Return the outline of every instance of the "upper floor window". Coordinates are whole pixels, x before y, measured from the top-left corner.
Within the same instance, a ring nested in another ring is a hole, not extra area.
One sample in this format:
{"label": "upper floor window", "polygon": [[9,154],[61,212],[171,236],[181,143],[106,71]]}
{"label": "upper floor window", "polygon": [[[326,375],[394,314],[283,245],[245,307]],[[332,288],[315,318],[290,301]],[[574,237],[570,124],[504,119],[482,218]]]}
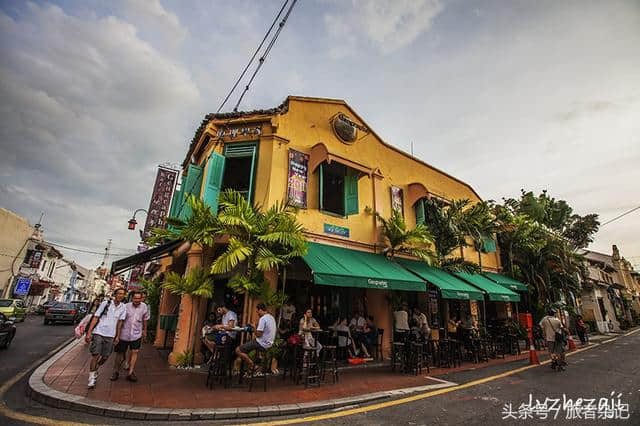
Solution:
{"label": "upper floor window", "polygon": [[334,161],[331,163],[323,162],[319,167],[319,208],[321,210],[343,216],[358,214],[359,210],[358,193],[358,172],[340,163]]}
{"label": "upper floor window", "polygon": [[222,179],[222,191],[229,189],[237,191],[241,194],[251,203],[253,198],[253,193],[257,160],[258,148],[257,143],[237,143],[233,144],[226,144],[224,151],[224,171]]}

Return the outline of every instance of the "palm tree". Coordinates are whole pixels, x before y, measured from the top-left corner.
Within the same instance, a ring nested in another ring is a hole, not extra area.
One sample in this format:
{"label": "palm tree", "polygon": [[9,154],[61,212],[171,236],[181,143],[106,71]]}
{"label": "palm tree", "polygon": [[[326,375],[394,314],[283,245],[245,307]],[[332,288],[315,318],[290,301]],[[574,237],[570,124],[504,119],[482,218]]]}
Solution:
{"label": "palm tree", "polygon": [[193,318],[193,312],[196,311],[196,325],[199,321],[199,311],[196,307],[202,298],[207,299],[213,297],[213,281],[208,273],[202,267],[193,267],[184,277],[173,271],[166,275],[163,287],[173,294],[181,295],[181,303],[187,300],[191,302],[190,316],[187,346],[189,352],[194,353],[194,347],[197,340],[194,335],[197,333],[197,328],[195,334],[192,330]]}
{"label": "palm tree", "polygon": [[463,247],[468,246],[466,239],[469,226],[465,221],[466,219],[464,212],[469,203],[469,200],[454,200],[450,204],[446,205],[435,199],[424,200],[425,212],[425,221],[434,238],[434,242],[437,265],[442,269],[451,272],[463,271],[473,273],[479,270],[477,265],[464,259],[460,256],[452,255],[454,251]]}
{"label": "palm tree", "polygon": [[376,211],[375,216],[382,225],[382,238],[384,246],[383,254],[392,259],[399,253],[405,253],[410,254],[424,261],[429,264],[433,263],[435,259],[435,254],[430,247],[434,242],[434,238],[428,228],[422,224],[417,225],[415,229],[408,229],[404,220],[399,211],[394,210],[389,220],[384,218]]}
{"label": "palm tree", "polygon": [[275,269],[283,271],[283,283],[286,282],[286,266],[293,258],[305,255],[307,251],[304,229],[296,217],[297,209],[285,203],[277,202],[266,210],[261,205],[251,205],[239,192],[228,190],[220,194],[218,213],[214,213],[204,201],[192,195],[188,200],[193,214],[185,220],[171,218],[167,221],[173,229],[155,229],[152,238],[157,242],[169,239],[179,239],[205,246],[212,246],[222,238],[227,238],[227,249],[211,264],[211,272],[215,274],[235,272],[227,285],[239,293],[246,293],[255,298],[259,298],[274,308],[280,307],[284,302],[284,283],[281,296],[271,293],[263,273]]}
{"label": "palm tree", "polygon": [[472,240],[472,244],[478,255],[478,261],[479,269],[482,270],[482,258],[481,254],[484,250],[485,239],[492,239],[494,235],[499,229],[499,225],[494,215],[493,215],[489,204],[483,201],[475,204],[462,213],[462,217],[461,226],[465,232]]}
{"label": "palm tree", "polygon": [[[286,266],[295,258],[307,254],[307,244],[304,234],[305,230],[296,217],[297,209],[285,203],[277,202],[267,209],[258,206],[253,206],[238,192],[226,191],[221,194],[219,202],[220,210],[218,214],[219,234],[228,236],[228,244],[226,250],[212,263],[211,272],[217,274],[235,272],[228,285],[239,293],[246,293],[255,298],[261,298],[265,304],[270,304],[274,308],[278,308],[285,302]],[[275,269],[283,272],[283,282],[282,292],[279,297],[273,293],[264,278],[264,273]]]}

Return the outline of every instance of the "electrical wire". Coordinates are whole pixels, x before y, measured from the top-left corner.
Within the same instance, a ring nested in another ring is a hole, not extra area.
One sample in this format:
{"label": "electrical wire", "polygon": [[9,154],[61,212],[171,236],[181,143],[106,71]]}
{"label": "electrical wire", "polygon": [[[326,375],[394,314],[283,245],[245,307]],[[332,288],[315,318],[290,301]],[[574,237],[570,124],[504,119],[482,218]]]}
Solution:
{"label": "electrical wire", "polygon": [[608,221],[601,224],[600,227],[604,226],[617,220],[639,209],[640,209],[640,206],[638,206]]}
{"label": "electrical wire", "polygon": [[251,78],[247,84],[239,99],[234,108],[234,112],[237,112],[239,106],[244,96],[248,91],[251,84],[264,63],[270,51],[276,42],[279,35],[284,27],[291,12],[293,8],[296,4],[298,0],[293,0],[281,22],[280,21],[279,26],[273,37],[262,56],[260,57],[258,65],[255,70]]}
{"label": "electrical wire", "polygon": [[225,98],[215,113],[219,113],[222,109],[235,90],[242,79],[253,62],[258,53],[271,33],[276,23],[280,17],[286,6],[289,0],[285,0],[277,15],[274,19],[272,23],[264,37],[258,47],[253,54],[251,58],[230,91]]}

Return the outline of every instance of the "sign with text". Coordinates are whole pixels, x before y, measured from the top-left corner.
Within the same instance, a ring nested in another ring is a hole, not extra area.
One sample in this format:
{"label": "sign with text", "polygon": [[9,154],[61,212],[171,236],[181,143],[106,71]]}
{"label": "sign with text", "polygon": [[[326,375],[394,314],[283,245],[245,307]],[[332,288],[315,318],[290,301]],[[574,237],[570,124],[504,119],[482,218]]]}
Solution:
{"label": "sign with text", "polygon": [[403,190],[399,187],[395,186],[391,186],[391,195],[392,211],[398,211],[402,217],[404,217],[403,206]]}
{"label": "sign with text", "polygon": [[290,149],[288,154],[289,158],[287,197],[289,204],[302,208],[307,208],[307,192],[309,155],[301,152]]}
{"label": "sign with text", "polygon": [[174,189],[177,181],[178,171],[176,170],[159,167],[156,178],[143,233],[143,239],[149,237],[153,228],[164,228],[170,205]]}
{"label": "sign with text", "polygon": [[324,226],[324,233],[336,235],[349,238],[348,237],[350,236],[349,228],[347,228],[335,225],[325,223]]}
{"label": "sign with text", "polygon": [[15,288],[14,293],[16,295],[22,296],[26,296],[29,292],[30,287],[32,282],[31,278],[18,278]]}

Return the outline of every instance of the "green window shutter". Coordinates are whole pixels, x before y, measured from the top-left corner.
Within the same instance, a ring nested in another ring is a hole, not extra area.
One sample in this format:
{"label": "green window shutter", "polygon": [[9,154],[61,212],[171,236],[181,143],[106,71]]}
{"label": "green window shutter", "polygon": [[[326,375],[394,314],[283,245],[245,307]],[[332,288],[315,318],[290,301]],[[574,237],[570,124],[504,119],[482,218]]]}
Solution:
{"label": "green window shutter", "polygon": [[416,225],[425,224],[426,220],[425,219],[425,210],[424,203],[423,199],[419,199],[416,203],[414,207],[415,207],[416,219]]}
{"label": "green window shutter", "polygon": [[496,252],[497,247],[496,246],[496,242],[493,238],[487,237],[483,237],[483,246],[482,251],[486,253],[489,253]]}
{"label": "green window shutter", "polygon": [[181,191],[183,196],[180,208],[178,213],[180,219],[185,220],[191,216],[192,211],[187,199],[188,195],[200,196],[203,172],[202,167],[190,164],[188,168],[187,175],[183,180]]}
{"label": "green window shutter", "polygon": [[359,209],[358,202],[358,175],[349,171],[345,174],[344,185],[345,186],[344,191],[345,202],[344,203],[346,216],[351,215],[358,214]]}
{"label": "green window shutter", "polygon": [[[175,218],[179,215],[178,214],[182,200],[182,192],[176,188],[173,195],[169,213],[168,217]],[[173,226],[169,225],[168,227],[171,231],[175,229]]]}
{"label": "green window shutter", "polygon": [[218,199],[222,184],[224,173],[225,157],[216,153],[212,153],[208,160],[208,170],[205,185],[203,199],[206,204],[209,205],[213,213],[217,213],[218,207]]}
{"label": "green window shutter", "polygon": [[319,210],[323,210],[324,206],[323,204],[324,176],[324,164],[321,163],[318,170],[319,170]]}

